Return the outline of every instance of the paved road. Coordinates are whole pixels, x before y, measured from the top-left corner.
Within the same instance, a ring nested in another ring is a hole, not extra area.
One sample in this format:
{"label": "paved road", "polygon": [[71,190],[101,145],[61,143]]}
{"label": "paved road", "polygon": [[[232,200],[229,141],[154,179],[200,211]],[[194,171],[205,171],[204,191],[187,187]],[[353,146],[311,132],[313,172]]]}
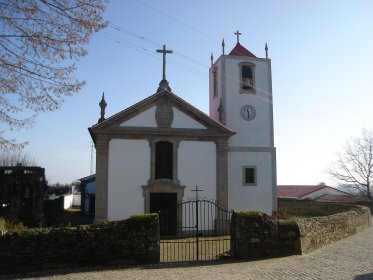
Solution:
{"label": "paved road", "polygon": [[246,262],[226,263],[214,263],[209,265],[149,267],[104,269],[94,271],[87,269],[71,271],[66,270],[62,271],[52,271],[42,274],[35,273],[27,275],[18,275],[8,276],[4,279],[74,279],[78,280],[89,279],[158,279],[166,280],[167,279],[212,279],[216,280],[221,279],[227,279],[231,280],[238,279],[272,280],[291,279],[313,280],[320,279],[339,279],[337,280],[349,279],[362,280],[373,279],[373,225],[369,228],[353,236],[337,242],[314,252],[303,256],[294,256],[282,258],[266,260]]}

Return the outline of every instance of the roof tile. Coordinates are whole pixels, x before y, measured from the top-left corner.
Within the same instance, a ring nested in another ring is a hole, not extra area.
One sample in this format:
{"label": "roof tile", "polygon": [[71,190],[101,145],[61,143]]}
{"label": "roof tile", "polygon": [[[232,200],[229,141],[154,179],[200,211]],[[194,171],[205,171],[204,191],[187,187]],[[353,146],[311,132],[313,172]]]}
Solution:
{"label": "roof tile", "polygon": [[257,57],[253,54],[239,43],[236,44],[236,45],[229,54],[229,55],[234,56],[243,56],[256,58]]}

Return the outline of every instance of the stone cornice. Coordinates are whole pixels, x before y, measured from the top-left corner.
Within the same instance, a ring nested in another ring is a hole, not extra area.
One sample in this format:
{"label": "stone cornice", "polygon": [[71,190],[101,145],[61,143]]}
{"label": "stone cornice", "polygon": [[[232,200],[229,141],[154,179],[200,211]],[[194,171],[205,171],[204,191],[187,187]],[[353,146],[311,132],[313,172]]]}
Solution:
{"label": "stone cornice", "polygon": [[109,138],[118,138],[122,139],[129,138],[149,138],[149,136],[157,136],[180,137],[185,137],[213,139],[217,137],[218,138],[228,138],[235,133],[231,132],[232,133],[224,133],[220,131],[215,131],[207,129],[197,129],[175,128],[160,128],[138,127],[119,127],[115,128],[109,128],[105,129],[93,128],[91,133],[97,135],[108,135]]}
{"label": "stone cornice", "polygon": [[232,146],[228,148],[229,152],[275,152],[276,150],[276,148],[274,147],[246,147]]}

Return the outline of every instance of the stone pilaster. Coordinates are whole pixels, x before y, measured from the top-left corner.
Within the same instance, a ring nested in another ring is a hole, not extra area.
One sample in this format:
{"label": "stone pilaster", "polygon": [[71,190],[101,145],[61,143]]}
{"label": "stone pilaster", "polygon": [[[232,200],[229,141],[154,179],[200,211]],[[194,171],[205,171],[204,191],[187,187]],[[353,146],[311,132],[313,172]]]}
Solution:
{"label": "stone pilaster", "polygon": [[107,137],[102,135],[98,135],[96,142],[96,185],[95,208],[95,222],[99,222],[108,221],[108,149],[109,149],[108,145],[108,141]]}
{"label": "stone pilaster", "polygon": [[216,141],[217,165],[217,204],[223,209],[228,210],[228,141],[224,139],[225,140],[220,140]]}

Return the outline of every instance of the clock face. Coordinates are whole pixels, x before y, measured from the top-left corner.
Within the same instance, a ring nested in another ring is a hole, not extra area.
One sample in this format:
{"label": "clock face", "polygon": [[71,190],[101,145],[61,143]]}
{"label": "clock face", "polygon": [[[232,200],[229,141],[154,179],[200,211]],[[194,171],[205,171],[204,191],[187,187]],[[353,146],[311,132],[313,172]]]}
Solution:
{"label": "clock face", "polygon": [[250,105],[244,105],[241,109],[241,116],[244,120],[249,121],[253,120],[254,119],[256,115],[256,111],[254,107]]}

